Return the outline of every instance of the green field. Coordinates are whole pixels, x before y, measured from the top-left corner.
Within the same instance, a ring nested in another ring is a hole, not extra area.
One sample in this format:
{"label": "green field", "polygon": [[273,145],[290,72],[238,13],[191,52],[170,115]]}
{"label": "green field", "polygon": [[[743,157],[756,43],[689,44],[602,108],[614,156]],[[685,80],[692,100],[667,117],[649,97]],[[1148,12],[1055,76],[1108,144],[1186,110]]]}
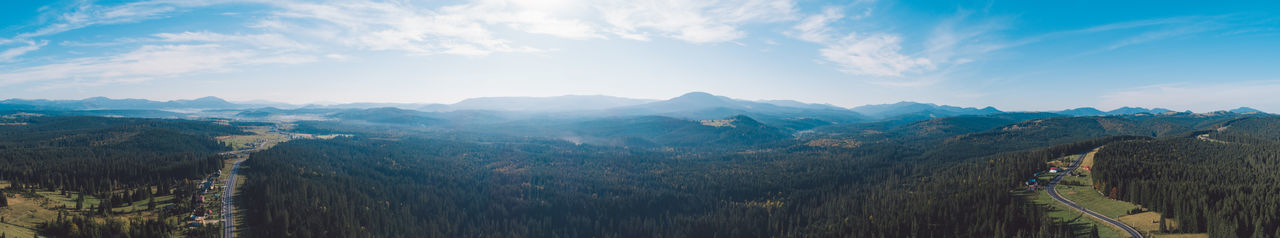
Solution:
{"label": "green field", "polygon": [[269,127],[261,126],[254,127],[245,127],[245,130],[254,133],[253,135],[235,135],[218,137],[217,140],[233,148],[233,150],[239,150],[252,148],[249,144],[258,145],[259,143],[266,142],[264,148],[268,148],[277,143],[287,141],[290,137],[287,135],[271,132]]}
{"label": "green field", "polygon": [[1091,172],[1080,170],[1082,176],[1068,176],[1061,181],[1057,188],[1060,195],[1069,200],[1098,213],[1111,218],[1116,218],[1127,215],[1130,210],[1141,208],[1138,205],[1123,201],[1108,198],[1092,188],[1092,182],[1089,176]]}
{"label": "green field", "polygon": [[[64,195],[59,191],[50,191],[37,188],[34,193],[18,193],[14,190],[8,190],[4,192],[8,199],[9,206],[0,207],[0,217],[3,217],[3,221],[0,225],[0,233],[8,237],[30,237],[34,235],[34,229],[39,223],[55,220],[59,210],[69,213],[84,212],[89,212],[92,206],[98,204],[101,200],[95,196],[85,195],[83,206],[80,210],[75,210],[77,193],[69,191]],[[148,200],[134,201],[128,206],[112,208],[113,213],[112,217],[118,219],[124,219],[148,217],[155,217],[156,210],[148,210]],[[160,208],[170,204],[174,197],[173,195],[155,196],[157,210]],[[172,222],[178,222],[180,217],[169,217],[165,219]],[[0,188],[9,187],[8,182],[0,182]]]}
{"label": "green field", "polygon": [[[1057,187],[1059,194],[1065,198],[1081,206],[1105,216],[1119,220],[1142,231],[1149,233],[1159,228],[1153,225],[1148,221],[1155,219],[1133,219],[1135,215],[1127,214],[1131,210],[1141,208],[1139,205],[1119,200],[1110,199],[1092,188],[1091,170],[1077,169],[1081,176],[1066,176]],[[1072,215],[1060,215],[1064,217],[1082,214],[1052,200],[1045,191],[1041,191],[1036,194],[1038,202],[1049,202],[1055,205],[1056,209]],[[1098,221],[1091,219],[1087,219],[1091,222],[1108,228],[1117,235],[1111,237],[1127,237],[1122,231]],[[1165,234],[1155,235],[1155,237],[1205,237],[1201,234]],[[1095,150],[1086,155],[1081,166],[1089,166],[1093,164]],[[1040,180],[1047,181],[1057,174],[1046,174],[1041,176]],[[1148,211],[1141,215],[1159,217],[1158,213]],[[1104,237],[1110,237],[1104,233],[1100,227],[1100,234]],[[1070,160],[1077,157],[1069,156]],[[1122,219],[1123,216],[1130,219]],[[1136,222],[1141,220],[1145,222]]]}
{"label": "green field", "polygon": [[[1081,172],[1083,176],[1067,176],[1058,184],[1057,189],[1060,195],[1082,206],[1106,216],[1114,218],[1125,215],[1127,211],[1138,206],[1122,201],[1112,200],[1102,196],[1091,188],[1092,183],[1088,176],[1088,172],[1082,169],[1076,171]],[[1124,232],[1117,228],[1086,215],[1052,199],[1045,190],[1039,190],[1032,194],[1027,196],[1038,204],[1044,204],[1050,207],[1049,215],[1061,221],[1068,221],[1071,226],[1075,227],[1075,235],[1080,236],[1086,236],[1091,226],[1097,226],[1101,237],[1129,237]],[[1047,165],[1054,166],[1073,163],[1077,156],[1073,155],[1052,161]],[[1050,173],[1044,172],[1036,180],[1048,182],[1060,173]],[[1093,156],[1087,156],[1089,161]]]}
{"label": "green field", "polygon": [[1024,196],[1038,204],[1044,205],[1050,207],[1048,215],[1058,221],[1063,221],[1068,222],[1068,225],[1072,227],[1076,237],[1080,237],[1087,236],[1092,226],[1097,226],[1100,237],[1107,238],[1118,238],[1129,237],[1116,228],[1093,219],[1052,199],[1046,192],[1042,190],[1033,192],[1022,192]]}
{"label": "green field", "polygon": [[8,198],[9,206],[4,207],[0,207],[0,217],[4,217],[4,222],[0,224],[0,233],[2,233],[7,237],[31,237],[35,234],[34,229],[36,225],[45,221],[56,219],[57,212],[40,206],[41,199],[32,197],[26,197],[19,194],[5,193]]}

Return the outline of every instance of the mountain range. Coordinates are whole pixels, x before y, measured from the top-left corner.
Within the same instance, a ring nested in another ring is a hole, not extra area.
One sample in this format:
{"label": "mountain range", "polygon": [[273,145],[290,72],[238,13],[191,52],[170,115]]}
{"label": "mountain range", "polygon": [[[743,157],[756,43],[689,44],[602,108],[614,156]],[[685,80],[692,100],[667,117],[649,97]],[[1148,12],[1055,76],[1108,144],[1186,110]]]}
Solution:
{"label": "mountain range", "polygon": [[[330,114],[349,109],[394,108],[427,112],[450,112],[475,111],[468,115],[543,115],[552,114],[594,118],[624,116],[658,115],[693,120],[712,120],[738,115],[745,115],[770,124],[793,122],[800,120],[813,119],[834,123],[892,120],[914,120],[971,115],[992,115],[1006,112],[989,106],[981,108],[940,105],[930,103],[904,102],[844,108],[827,104],[808,103],[790,100],[766,100],[754,101],[737,99],[700,92],[693,92],[666,100],[637,99],[599,95],[572,95],[549,97],[487,97],[466,99],[453,104],[413,103],[357,103],[322,105],[295,105],[263,101],[231,102],[215,97],[204,97],[186,100],[156,101],[141,99],[115,99],[95,97],[78,100],[12,99],[0,100],[0,110],[89,111],[126,113],[132,111],[146,111],[151,115],[174,115],[157,112],[162,111],[182,113],[221,112],[261,117],[278,114]],[[1089,116],[1169,113],[1174,111],[1162,108],[1122,107],[1108,112],[1088,107],[1049,112],[1069,116]],[[1255,109],[1243,107],[1229,110],[1235,113],[1265,113]],[[477,113],[481,111],[492,111],[492,113]]]}

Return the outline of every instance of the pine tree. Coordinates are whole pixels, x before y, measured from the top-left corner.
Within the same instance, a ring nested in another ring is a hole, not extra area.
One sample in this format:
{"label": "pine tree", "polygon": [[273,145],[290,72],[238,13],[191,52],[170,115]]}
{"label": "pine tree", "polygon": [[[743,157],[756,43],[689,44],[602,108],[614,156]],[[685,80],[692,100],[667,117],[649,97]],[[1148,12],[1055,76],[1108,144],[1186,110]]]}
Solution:
{"label": "pine tree", "polygon": [[155,202],[155,198],[150,192],[148,187],[147,195],[148,199],[148,210],[154,210],[155,208],[156,203]]}
{"label": "pine tree", "polygon": [[76,199],[76,205],[75,209],[77,210],[81,210],[83,207],[85,198],[83,192],[79,193]]}
{"label": "pine tree", "polygon": [[1092,238],[1099,238],[1100,236],[1098,228],[1097,227],[1095,223],[1094,225],[1092,225],[1089,237]]}

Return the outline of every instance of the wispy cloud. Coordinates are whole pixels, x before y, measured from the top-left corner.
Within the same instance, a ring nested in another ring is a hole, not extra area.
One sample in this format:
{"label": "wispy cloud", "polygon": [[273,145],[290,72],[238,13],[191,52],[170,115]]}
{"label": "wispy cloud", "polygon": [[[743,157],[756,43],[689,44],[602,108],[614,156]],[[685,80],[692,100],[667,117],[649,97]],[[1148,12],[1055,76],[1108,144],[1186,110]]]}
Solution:
{"label": "wispy cloud", "polygon": [[841,71],[855,75],[861,75],[895,77],[901,77],[904,73],[930,70],[936,67],[929,59],[912,57],[901,54],[901,41],[900,36],[880,33],[867,36],[860,36],[856,34],[850,34],[841,39],[829,44],[819,52],[824,58],[841,66]]}
{"label": "wispy cloud", "polygon": [[946,64],[959,65],[974,61],[988,53],[1012,46],[995,33],[1007,28],[1009,20],[999,17],[993,17],[986,19],[971,19],[972,12],[961,10],[955,15],[940,22],[931,32],[930,38],[925,41],[925,49],[923,55],[937,64]]}
{"label": "wispy cloud", "polygon": [[1157,30],[1143,32],[1116,42],[1107,47],[1108,50],[1114,50],[1122,47],[1149,42],[1170,38],[1206,32],[1225,28],[1225,25],[1214,21],[1201,21],[1195,23],[1171,25]]}
{"label": "wispy cloud", "polygon": [[642,40],[647,40],[654,35],[668,37],[694,43],[714,43],[731,41],[744,37],[747,33],[739,29],[743,24],[754,23],[787,21],[797,19],[794,2],[782,0],[703,1],[684,1],[639,0],[635,1],[611,1],[596,7],[609,25],[608,31],[623,38]]}
{"label": "wispy cloud", "polygon": [[837,7],[825,7],[821,13],[808,16],[792,27],[792,31],[787,32],[789,36],[805,41],[819,43],[825,43],[833,41],[834,30],[829,26],[834,22],[840,20],[844,17],[843,11]]}
{"label": "wispy cloud", "polygon": [[64,84],[70,82],[82,85],[97,85],[122,82],[140,82],[160,78],[169,78],[200,73],[232,71],[239,67],[269,64],[293,64],[314,61],[314,57],[302,55],[265,55],[255,51],[228,48],[215,44],[201,44],[197,45],[149,45],[130,52],[104,57],[90,57],[70,59],[57,63],[20,68],[0,73],[0,86],[24,83],[37,83]]}
{"label": "wispy cloud", "polygon": [[274,33],[252,34],[222,34],[205,31],[195,32],[189,32],[171,33],[161,33],[153,34],[154,39],[145,39],[140,41],[178,42],[182,42],[234,44],[241,44],[246,46],[250,46],[262,49],[287,50],[303,50],[312,48],[311,46],[294,40],[283,35]]}
{"label": "wispy cloud", "polygon": [[96,4],[92,1],[76,1],[69,5],[58,7],[43,8],[44,10],[41,17],[50,23],[31,32],[19,34],[14,38],[27,39],[56,34],[68,31],[96,25],[114,24],[136,22],[163,17],[167,14],[186,8],[209,5],[215,2],[202,0],[177,1],[165,0],[155,0],[120,4],[111,6]]}
{"label": "wispy cloud", "polygon": [[540,52],[545,50],[515,41],[496,33],[506,29],[575,40],[618,38],[637,40],[649,40],[654,37],[666,37],[693,43],[714,43],[734,41],[748,34],[739,28],[747,24],[795,20],[796,10],[790,0],[667,1],[659,0],[576,1],[572,0],[531,3],[524,1],[498,0],[482,0],[427,9],[410,3],[361,1],[323,2],[284,2],[275,4],[280,10],[274,13],[274,17],[254,25],[260,28],[314,35],[329,35],[344,45],[371,50],[393,50],[424,54],[452,54],[478,56],[506,52]]}
{"label": "wispy cloud", "polygon": [[37,50],[44,46],[49,42],[45,41],[40,41],[38,42],[30,40],[20,41],[26,45],[10,48],[0,52],[0,62],[4,62],[11,61],[19,56],[23,55],[29,52]]}
{"label": "wispy cloud", "polygon": [[281,18],[302,21],[276,21],[258,24],[279,31],[301,30],[305,34],[329,35],[342,44],[368,50],[393,50],[424,54],[451,54],[480,56],[498,52],[534,52],[540,50],[526,46],[517,46],[510,41],[499,38],[482,22],[468,16],[441,14],[440,12],[400,3],[364,2],[353,2],[332,4],[300,3],[282,3],[282,10],[274,15]]}
{"label": "wispy cloud", "polygon": [[1100,33],[1119,32],[1122,37],[1103,47],[1083,52],[1079,55],[1090,55],[1114,50],[1130,46],[1178,37],[1188,36],[1238,27],[1259,24],[1250,20],[1236,19],[1240,16],[1225,15],[1223,16],[1184,16],[1127,21],[1104,24],[1081,29],[1065,30],[1027,37],[1010,43],[1009,47],[1013,47],[1045,41],[1060,40],[1066,38],[1089,36]]}
{"label": "wispy cloud", "polygon": [[962,11],[952,18],[940,22],[924,42],[925,46],[923,50],[907,53],[902,47],[904,39],[900,34],[873,31],[840,33],[834,25],[853,20],[860,20],[870,15],[871,6],[864,6],[862,13],[849,19],[843,13],[846,7],[827,7],[820,13],[808,16],[794,25],[787,35],[800,40],[820,44],[824,47],[818,51],[825,61],[833,63],[843,72],[856,76],[861,76],[863,81],[890,86],[925,86],[944,81],[946,77],[956,66],[971,62],[984,54],[1007,47],[989,34],[1004,28],[1001,21],[991,20],[974,23],[966,20],[969,13]]}
{"label": "wispy cloud", "polygon": [[820,13],[806,17],[793,27],[787,34],[800,40],[821,44],[825,47],[819,50],[820,55],[827,61],[837,64],[840,71],[853,75],[883,77],[901,77],[904,73],[925,70],[935,68],[930,59],[908,56],[901,53],[901,37],[895,34],[883,33],[868,33],[860,34],[856,32],[847,33],[840,37],[832,25],[844,18],[843,9],[835,7],[827,7]]}

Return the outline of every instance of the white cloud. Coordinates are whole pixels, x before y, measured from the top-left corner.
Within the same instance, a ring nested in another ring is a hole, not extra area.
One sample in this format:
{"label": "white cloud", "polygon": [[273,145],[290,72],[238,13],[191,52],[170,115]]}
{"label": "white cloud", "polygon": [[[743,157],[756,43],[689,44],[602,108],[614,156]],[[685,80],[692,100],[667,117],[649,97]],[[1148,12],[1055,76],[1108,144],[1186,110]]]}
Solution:
{"label": "white cloud", "polygon": [[[1198,112],[1204,112],[1231,109],[1243,106],[1251,107],[1270,112],[1280,112],[1280,101],[1276,100],[1275,92],[1280,92],[1280,80],[1266,80],[1264,81],[1251,81],[1227,83],[1199,84],[1191,84],[1187,83],[1151,85],[1106,93],[1101,98],[1101,108],[1115,108],[1127,106],[1161,107],[1176,110],[1192,110]],[[1246,101],[1250,104],[1240,104]]]}
{"label": "white cloud", "polygon": [[19,68],[0,73],[0,86],[34,82],[62,82],[69,81],[81,84],[99,84],[122,82],[138,82],[160,78],[169,78],[199,73],[226,72],[238,67],[268,64],[293,64],[314,61],[313,57],[301,55],[281,55],[263,54],[256,51],[226,48],[215,44],[204,44],[200,45],[148,45],[127,53],[103,57],[90,57],[69,59],[59,63]]}
{"label": "white cloud", "polygon": [[156,0],[128,3],[110,6],[96,4],[92,1],[76,1],[71,6],[46,8],[42,13],[42,18],[49,19],[51,23],[32,32],[19,34],[16,38],[26,39],[56,34],[95,25],[126,23],[134,22],[163,17],[167,14],[186,8],[209,5],[215,2],[200,0],[180,0],[176,1],[164,0]]}
{"label": "white cloud", "polygon": [[200,32],[188,32],[178,33],[161,33],[151,35],[162,42],[193,42],[216,43],[228,43],[241,44],[258,48],[266,49],[285,50],[301,50],[310,48],[310,47],[280,34],[270,33],[241,35],[243,34],[229,35],[204,31]]}
{"label": "white cloud", "polygon": [[345,60],[349,57],[348,56],[341,54],[326,54],[325,57],[326,58],[337,60]]}
{"label": "white cloud", "polygon": [[904,73],[935,69],[934,65],[929,59],[911,57],[899,53],[901,40],[898,36],[886,34],[875,34],[865,37],[860,37],[856,34],[850,34],[820,50],[821,55],[830,61],[839,64],[843,72],[856,75],[862,75],[896,77],[901,77]]}
{"label": "white cloud", "polygon": [[[987,53],[1008,47],[1008,44],[1000,44],[990,33],[1004,28],[1001,20],[990,20],[976,23],[967,21],[968,12],[960,11],[954,17],[941,21],[923,42],[924,49],[913,52],[906,52],[903,48],[903,36],[894,33],[872,31],[841,33],[834,25],[847,22],[874,26],[874,22],[861,22],[871,15],[872,6],[860,6],[864,7],[860,14],[851,17],[845,16],[843,7],[825,7],[822,12],[808,16],[792,27],[786,34],[799,40],[821,44],[823,48],[818,51],[825,61],[835,64],[843,72],[857,76],[865,76],[861,79],[871,83],[892,86],[925,86],[945,81],[947,75],[953,72],[957,66],[972,62]],[[865,3],[854,3],[858,6]]]}
{"label": "white cloud", "polygon": [[23,41],[26,45],[7,49],[3,51],[0,51],[0,62],[10,61],[17,57],[25,54],[39,49],[47,44],[47,41],[43,41],[37,42],[27,40],[29,41]]}
{"label": "white cloud", "polygon": [[793,27],[793,31],[787,33],[791,36],[801,40],[817,43],[827,43],[833,40],[830,24],[845,17],[840,8],[828,7],[823,9],[822,13],[806,17]]}
{"label": "white cloud", "polygon": [[[515,46],[509,41],[498,38],[487,27],[484,23],[465,15],[451,15],[402,3],[360,2],[345,2],[333,4],[293,3],[281,4],[282,10],[275,15],[279,17],[303,21],[277,21],[262,25],[275,26],[277,30],[300,29],[306,31],[318,30],[323,32],[302,32],[306,34],[326,34],[342,44],[370,50],[394,50],[425,54],[452,54],[481,56],[496,52],[534,52],[538,50],[531,47]],[[281,25],[283,24],[299,24],[305,26]]]}
{"label": "white cloud", "polygon": [[788,0],[665,1],[661,0],[627,1],[592,1],[560,0],[542,1],[481,0],[461,4],[430,8],[399,2],[347,1],[321,3],[299,2],[274,3],[280,8],[272,18],[260,21],[253,27],[313,35],[327,35],[345,45],[371,50],[394,50],[425,54],[454,54],[480,56],[498,52],[539,52],[544,50],[529,46],[524,46],[499,33],[498,26],[525,33],[546,35],[569,39],[602,39],[614,36],[625,39],[648,40],[652,37],[668,37],[692,43],[713,43],[733,41],[747,35],[740,28],[747,24],[794,20],[794,4]]}
{"label": "white cloud", "polygon": [[982,21],[973,21],[969,19],[970,12],[961,11],[956,15],[942,21],[933,29],[929,38],[925,42],[924,56],[939,65],[959,65],[971,62],[990,52],[1010,47],[1013,44],[1005,43],[993,36],[993,32],[1001,30],[1006,27],[1005,21],[999,18],[995,18]]}
{"label": "white cloud", "polygon": [[633,1],[614,1],[597,6],[604,20],[610,27],[607,31],[623,38],[639,40],[647,40],[653,34],[694,43],[714,43],[732,41],[743,37],[747,34],[738,28],[748,23],[777,22],[794,20],[796,11],[791,1],[767,0],[721,1],[675,1],[653,0],[637,0]]}
{"label": "white cloud", "polygon": [[[918,73],[936,68],[935,64],[929,58],[908,56],[902,53],[901,37],[895,34],[883,33],[870,33],[860,34],[856,32],[847,33],[842,37],[835,37],[836,31],[831,25],[845,17],[841,8],[827,7],[821,13],[809,16],[802,20],[792,28],[788,35],[801,40],[821,44],[825,47],[818,51],[822,57],[827,61],[838,65],[840,71],[853,75],[879,77],[903,77],[905,73]],[[902,85],[899,83],[890,83],[894,85]]]}
{"label": "white cloud", "polygon": [[597,26],[582,19],[569,18],[564,16],[582,15],[590,2],[569,0],[529,1],[507,0],[482,0],[471,3],[443,8],[439,11],[442,15],[459,16],[469,18],[492,25],[504,25],[512,29],[529,33],[549,35],[557,37],[572,39],[597,39],[604,38]]}
{"label": "white cloud", "polygon": [[1205,21],[1189,24],[1184,24],[1172,25],[1164,29],[1153,31],[1144,32],[1128,38],[1118,41],[1107,47],[1108,50],[1114,50],[1122,47],[1149,42],[1169,38],[1205,32],[1224,28],[1224,25],[1216,23],[1212,21]]}

